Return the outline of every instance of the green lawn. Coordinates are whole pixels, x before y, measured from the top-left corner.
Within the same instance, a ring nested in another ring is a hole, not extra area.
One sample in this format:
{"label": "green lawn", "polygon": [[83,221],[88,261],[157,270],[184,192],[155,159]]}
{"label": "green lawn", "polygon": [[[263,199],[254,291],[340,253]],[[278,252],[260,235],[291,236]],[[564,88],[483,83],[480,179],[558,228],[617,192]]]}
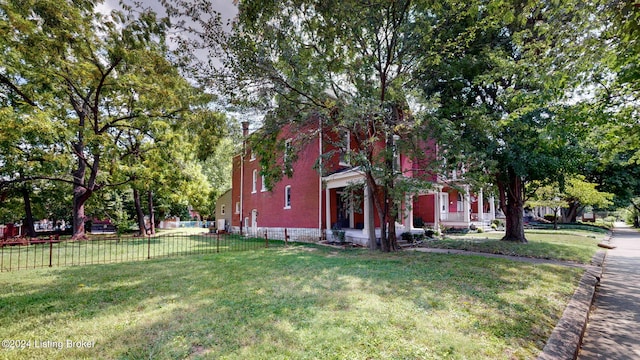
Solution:
{"label": "green lawn", "polygon": [[445,239],[425,242],[423,246],[434,248],[455,249],[489,253],[548,259],[577,262],[585,264],[590,262],[593,256],[598,250],[597,244],[605,237],[606,233],[583,230],[528,230],[524,233],[529,243],[524,244],[500,241],[500,237],[504,236],[504,232],[471,233],[463,235],[446,235]]}
{"label": "green lawn", "polygon": [[[365,250],[337,250],[311,246],[293,247],[179,257],[128,263],[30,270],[0,274],[0,339],[29,340],[31,347],[24,349],[0,349],[0,359],[57,359],[90,358],[123,359],[194,359],[198,358],[255,359],[512,359],[536,358],[561,315],[582,273],[581,269],[513,262],[501,259],[411,252],[392,254],[371,253]],[[95,342],[90,349],[65,348],[67,340]],[[58,342],[64,343],[62,350],[41,347]]]}

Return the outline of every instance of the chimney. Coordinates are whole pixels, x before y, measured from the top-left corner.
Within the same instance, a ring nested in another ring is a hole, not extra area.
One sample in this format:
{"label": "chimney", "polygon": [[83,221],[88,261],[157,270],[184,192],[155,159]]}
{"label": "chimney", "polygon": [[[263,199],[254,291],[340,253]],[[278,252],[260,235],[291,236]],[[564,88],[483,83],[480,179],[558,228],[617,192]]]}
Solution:
{"label": "chimney", "polygon": [[243,137],[247,137],[249,132],[249,122],[247,121],[243,121],[242,124]]}

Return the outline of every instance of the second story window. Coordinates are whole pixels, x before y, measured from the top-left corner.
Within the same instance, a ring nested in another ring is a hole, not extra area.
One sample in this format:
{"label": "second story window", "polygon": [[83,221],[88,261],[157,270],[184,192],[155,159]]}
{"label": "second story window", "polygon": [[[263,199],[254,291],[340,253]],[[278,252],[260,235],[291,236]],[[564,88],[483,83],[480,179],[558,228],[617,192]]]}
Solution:
{"label": "second story window", "polygon": [[288,185],[285,187],[284,198],[284,209],[291,209],[291,187],[292,186]]}
{"label": "second story window", "polygon": [[292,139],[287,139],[285,142],[285,144],[283,160],[285,164],[289,163],[291,159],[290,158],[292,154]]}
{"label": "second story window", "polygon": [[252,175],[252,193],[256,193],[257,189],[257,170],[254,169]]}
{"label": "second story window", "polygon": [[293,155],[293,148],[292,139],[287,139],[285,142],[284,152],[283,157],[283,173],[288,174],[286,175],[291,176],[291,172],[294,153]]}
{"label": "second story window", "polygon": [[266,180],[265,182],[265,177],[263,174],[261,177],[261,184],[262,184],[261,188],[261,192],[263,192],[267,191]]}
{"label": "second story window", "polygon": [[339,165],[342,166],[348,166],[352,165],[350,163],[349,154],[351,147],[351,133],[347,130],[343,135],[343,141],[342,145],[343,147],[340,153]]}

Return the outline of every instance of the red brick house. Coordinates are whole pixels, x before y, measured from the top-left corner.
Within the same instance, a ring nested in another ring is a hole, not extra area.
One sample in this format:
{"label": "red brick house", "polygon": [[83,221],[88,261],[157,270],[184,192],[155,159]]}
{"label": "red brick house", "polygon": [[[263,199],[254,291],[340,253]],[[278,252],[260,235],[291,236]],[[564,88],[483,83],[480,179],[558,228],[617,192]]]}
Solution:
{"label": "red brick house", "polygon": [[[260,172],[260,165],[250,148],[234,157],[232,175],[232,194],[233,212],[231,224],[232,229],[237,232],[262,234],[267,228],[271,238],[280,237],[286,227],[293,240],[316,241],[324,236],[331,237],[332,229],[344,229],[349,241],[366,244],[369,232],[366,219],[373,215],[376,229],[379,225],[378,215],[368,213],[366,192],[362,190],[357,194],[362,200],[357,209],[344,201],[344,193],[349,185],[364,183],[364,174],[356,167],[350,166],[347,159],[336,148],[330,138],[337,136],[334,131],[319,128],[318,124],[311,124],[304,144],[299,148],[296,161],[292,162],[293,177],[285,176],[269,190]],[[481,194],[470,194],[468,185],[460,184],[454,173],[448,180],[434,175],[431,180],[435,185],[433,190],[417,194],[408,194],[395,228],[398,234],[407,231],[420,231],[413,225],[422,224],[438,229],[442,226],[461,228],[467,228],[472,224],[485,227],[494,217],[495,212],[493,199],[485,199]],[[398,165],[406,176],[415,176],[414,162],[407,156],[398,153]],[[333,154],[323,158],[319,173],[317,162],[321,154]],[[426,148],[435,155],[436,148],[434,144]],[[248,136],[248,123],[243,125],[244,136]],[[279,156],[279,162],[288,155],[286,153]],[[287,134],[284,130],[282,139],[286,139]],[[349,143],[348,137],[344,140]]]}

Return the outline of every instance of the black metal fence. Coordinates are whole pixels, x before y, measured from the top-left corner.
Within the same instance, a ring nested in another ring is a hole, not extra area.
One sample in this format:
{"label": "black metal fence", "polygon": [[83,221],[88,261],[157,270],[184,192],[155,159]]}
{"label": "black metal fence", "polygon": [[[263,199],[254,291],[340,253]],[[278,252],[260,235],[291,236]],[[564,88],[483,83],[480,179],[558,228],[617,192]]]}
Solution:
{"label": "black metal fence", "polygon": [[236,234],[211,234],[207,233],[193,234],[174,233],[143,237],[93,236],[88,240],[64,240],[52,238],[46,239],[12,239],[8,241],[0,242],[0,272],[58,266],[71,266],[136,261],[184,255],[204,254],[262,249],[266,247],[283,246],[290,237],[286,236],[282,237],[279,233],[274,234],[274,238],[269,239],[269,232],[264,231],[249,236]]}

